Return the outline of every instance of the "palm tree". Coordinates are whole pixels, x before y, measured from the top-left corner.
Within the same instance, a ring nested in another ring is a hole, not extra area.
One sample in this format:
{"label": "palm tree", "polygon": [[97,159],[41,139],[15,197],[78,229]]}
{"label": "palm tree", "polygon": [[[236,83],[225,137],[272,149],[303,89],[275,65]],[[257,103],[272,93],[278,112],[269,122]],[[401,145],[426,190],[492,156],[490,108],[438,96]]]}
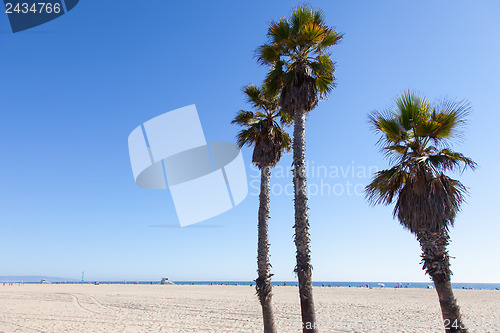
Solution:
{"label": "palm tree", "polygon": [[449,242],[449,227],[453,226],[455,217],[463,203],[467,190],[461,182],[446,175],[446,171],[463,171],[467,168],[475,169],[475,162],[450,148],[451,139],[461,135],[465,119],[470,109],[468,102],[444,101],[433,106],[425,99],[408,90],[396,100],[396,107],[394,111],[374,112],[370,114],[370,121],[373,129],[381,134],[380,144],[393,165],[390,169],[380,171],[376,173],[371,183],[365,188],[367,200],[372,204],[389,204],[395,201],[394,216],[398,218],[401,225],[415,235],[421,246],[423,268],[433,281],[438,295],[446,332],[467,332],[460,315],[460,310],[452,291],[451,280],[450,259],[447,249]]}
{"label": "palm tree", "polygon": [[271,92],[281,92],[280,103],[283,112],[294,117],[293,148],[295,224],[296,265],[295,270],[298,277],[303,328],[303,332],[316,332],[315,323],[315,315],[312,290],[312,268],[310,262],[310,243],[305,169],[305,125],[306,115],[317,106],[318,98],[324,98],[331,92],[335,84],[334,71],[334,64],[327,52],[330,46],[337,44],[343,36],[327,26],[322,12],[305,7],[299,7],[294,10],[289,18],[283,18],[276,22],[271,23],[267,33],[269,41],[257,49],[257,55],[260,63],[270,68],[266,81]]}
{"label": "palm tree", "polygon": [[258,88],[253,85],[247,85],[243,88],[248,101],[258,112],[245,111],[241,110],[232,123],[247,127],[239,132],[237,136],[237,141],[240,148],[246,145],[254,147],[252,161],[261,171],[261,179],[259,199],[258,224],[258,254],[257,258],[258,270],[258,277],[256,281],[256,289],[262,308],[264,327],[264,333],[275,333],[276,329],[271,301],[272,291],[269,255],[269,246],[268,227],[270,199],[270,186],[271,168],[277,164],[281,157],[283,152],[290,150],[290,137],[279,124],[280,119],[285,124],[291,120],[280,112],[278,99],[276,94],[270,94],[266,86]]}

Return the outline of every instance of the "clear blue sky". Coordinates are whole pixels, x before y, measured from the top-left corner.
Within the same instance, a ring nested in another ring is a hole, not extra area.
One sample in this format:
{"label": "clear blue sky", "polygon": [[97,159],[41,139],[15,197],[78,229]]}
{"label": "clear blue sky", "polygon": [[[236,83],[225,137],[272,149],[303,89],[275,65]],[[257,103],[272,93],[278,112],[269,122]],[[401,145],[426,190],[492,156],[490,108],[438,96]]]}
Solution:
{"label": "clear blue sky", "polygon": [[[78,279],[84,269],[88,280],[158,280],[164,275],[173,280],[251,280],[256,278],[257,196],[251,194],[241,205],[222,215],[192,227],[180,229],[169,192],[139,189],[134,183],[128,155],[127,136],[136,126],[162,113],[191,104],[197,107],[208,141],[233,141],[237,128],[229,124],[236,111],[246,107],[240,86],[263,81],[265,70],[256,63],[252,52],[265,41],[268,22],[289,14],[296,1],[175,1],[108,1],[84,0],[65,16],[29,31],[11,34],[6,14],[0,14],[0,111],[2,126],[0,133],[0,275],[48,275]],[[500,5],[496,0],[365,1],[310,1],[312,7],[324,9],[328,24],[345,34],[343,42],[332,50],[337,66],[338,88],[307,117],[307,157],[311,166],[338,169],[340,175],[311,176],[308,183],[335,187],[337,195],[317,194],[310,198],[313,275],[315,281],[429,281],[421,269],[419,243],[392,218],[392,207],[369,207],[362,196],[346,193],[350,184],[367,185],[371,175],[357,172],[363,168],[388,166],[375,146],[376,136],[368,130],[367,112],[390,106],[394,97],[405,89],[415,89],[432,99],[445,96],[468,99],[474,108],[465,140],[454,147],[479,162],[479,170],[458,177],[469,187],[471,194],[451,233],[453,241],[450,247],[455,282],[500,282],[499,246],[500,222],[496,208],[500,183],[498,175],[499,161],[494,115],[498,113]],[[293,197],[278,193],[278,186],[271,200],[270,238],[274,280],[294,280]],[[258,174],[250,167],[251,149],[243,149],[250,182]],[[272,183],[282,187],[292,180],[276,173]],[[285,156],[276,171],[290,169],[291,156]],[[357,174],[342,175],[342,171],[355,166]]]}

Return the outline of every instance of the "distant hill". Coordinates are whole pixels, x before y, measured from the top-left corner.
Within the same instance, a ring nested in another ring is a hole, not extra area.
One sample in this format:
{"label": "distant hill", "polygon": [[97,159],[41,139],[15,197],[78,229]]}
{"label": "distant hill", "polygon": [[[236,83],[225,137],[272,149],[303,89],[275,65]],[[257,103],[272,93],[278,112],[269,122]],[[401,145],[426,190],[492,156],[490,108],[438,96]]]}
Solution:
{"label": "distant hill", "polygon": [[40,276],[0,276],[0,283],[15,282],[24,282],[33,283],[31,282],[39,283],[43,279],[50,282],[76,282],[76,280],[72,279],[56,277]]}

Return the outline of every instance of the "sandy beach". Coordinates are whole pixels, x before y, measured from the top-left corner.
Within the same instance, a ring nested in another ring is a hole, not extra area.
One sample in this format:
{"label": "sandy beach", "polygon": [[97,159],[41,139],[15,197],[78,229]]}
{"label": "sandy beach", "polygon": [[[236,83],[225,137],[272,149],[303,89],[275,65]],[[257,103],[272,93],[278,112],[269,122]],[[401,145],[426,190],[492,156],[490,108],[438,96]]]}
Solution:
{"label": "sandy beach", "polygon": [[[254,294],[254,288],[249,286],[133,285],[0,285],[0,332],[142,332],[262,332],[260,306]],[[435,290],[378,288],[373,289],[336,287],[328,288],[315,287],[314,291],[318,321],[322,332],[442,332],[439,306]],[[488,290],[456,290],[456,296],[463,310],[465,322],[472,332],[500,332],[500,291]],[[297,287],[274,287],[274,301],[276,320],[280,332],[301,332],[298,294]]]}

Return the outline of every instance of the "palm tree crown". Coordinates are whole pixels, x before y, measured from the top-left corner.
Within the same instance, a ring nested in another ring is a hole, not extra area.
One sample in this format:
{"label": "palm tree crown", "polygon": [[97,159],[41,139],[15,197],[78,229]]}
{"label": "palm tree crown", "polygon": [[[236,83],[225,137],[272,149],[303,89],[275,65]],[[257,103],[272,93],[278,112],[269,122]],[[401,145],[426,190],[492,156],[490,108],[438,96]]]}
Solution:
{"label": "palm tree crown", "polygon": [[254,147],[252,162],[261,169],[267,166],[272,167],[276,165],[282,156],[283,151],[289,151],[291,140],[288,134],[280,125],[279,121],[286,125],[292,121],[290,117],[281,113],[279,107],[279,100],[276,94],[272,94],[266,86],[259,88],[253,85],[247,85],[243,89],[248,101],[253,107],[260,111],[254,112],[241,110],[232,122],[246,127],[237,133],[237,142],[240,148],[246,145]]}
{"label": "palm tree crown", "polygon": [[271,23],[268,32],[268,42],[257,49],[257,55],[259,62],[272,68],[267,77],[266,82],[273,93],[281,90],[281,98],[280,103],[284,112],[293,115],[296,109],[308,112],[316,107],[318,100],[318,92],[321,97],[325,97],[333,88],[335,84],[334,71],[334,64],[327,52],[329,47],[336,44],[341,40],[342,36],[333,29],[326,26],[322,12],[318,10],[313,10],[307,7],[298,7],[289,18],[283,18],[276,22]]}
{"label": "palm tree crown", "polygon": [[474,169],[477,165],[471,159],[450,149],[450,140],[461,135],[461,130],[465,122],[465,117],[471,108],[467,102],[444,101],[434,106],[423,98],[408,90],[397,99],[395,109],[381,112],[373,112],[369,118],[373,129],[381,134],[380,143],[384,151],[394,164],[390,169],[379,171],[366,189],[367,200],[373,204],[390,204],[397,197],[394,213],[402,225],[414,233],[424,230],[433,232],[446,231],[453,223],[467,190],[460,182],[445,175],[445,171],[462,170],[468,167]]}

